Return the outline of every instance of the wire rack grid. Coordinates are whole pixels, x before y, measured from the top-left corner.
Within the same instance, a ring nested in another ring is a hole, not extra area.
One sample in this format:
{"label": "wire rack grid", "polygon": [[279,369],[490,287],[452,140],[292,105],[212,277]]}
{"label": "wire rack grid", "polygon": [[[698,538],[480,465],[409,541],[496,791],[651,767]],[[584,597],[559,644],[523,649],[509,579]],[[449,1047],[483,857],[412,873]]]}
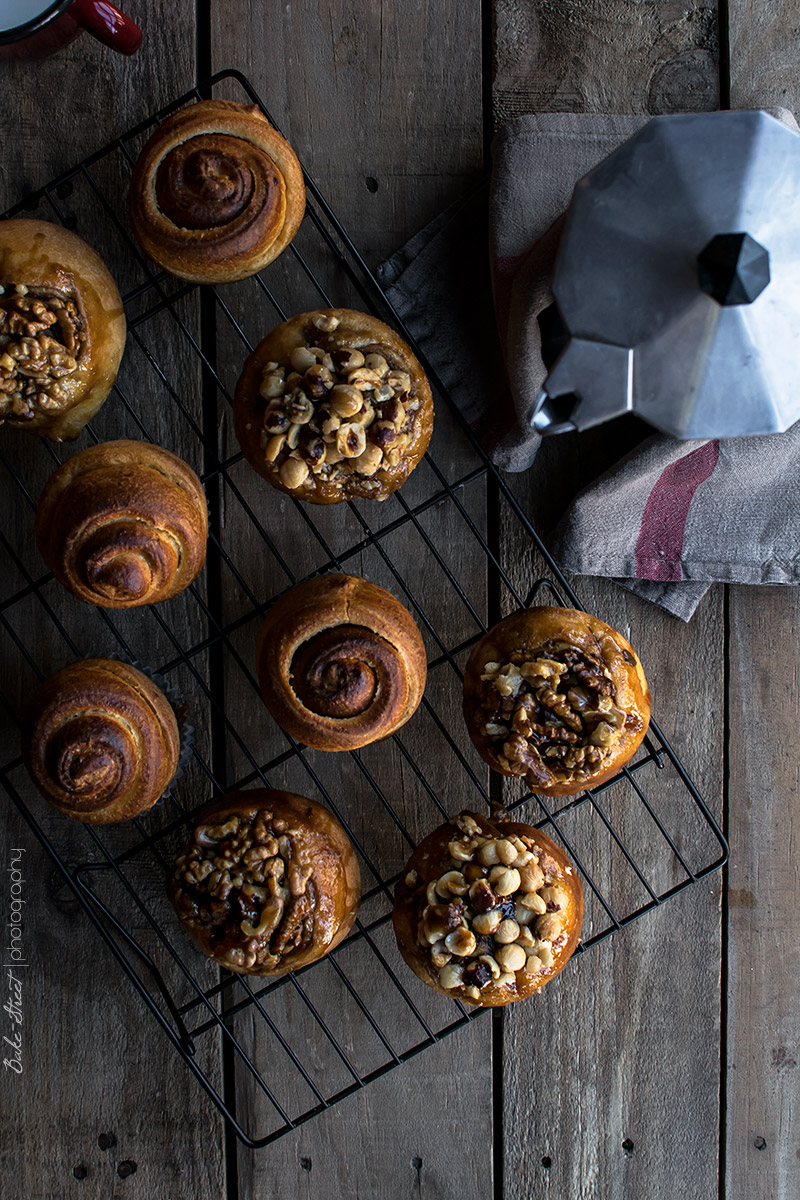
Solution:
{"label": "wire rack grid", "polygon": [[[536,602],[581,606],[423,355],[436,397],[437,429],[430,452],[403,489],[383,505],[356,502],[316,512],[272,491],[247,467],[230,434],[228,415],[234,383],[248,350],[268,329],[295,312],[322,306],[362,306],[411,337],[313,181],[307,175],[308,209],[301,231],[279,261],[251,280],[214,289],[185,284],[151,267],[132,237],[124,214],[127,185],[138,151],[157,123],[184,104],[214,95],[256,104],[271,118],[248,81],[237,71],[222,71],[3,214],[31,213],[78,230],[114,265],[128,316],[128,349],[112,396],[83,436],[83,443],[127,435],[166,444],[194,464],[206,488],[211,521],[207,570],[184,595],[161,606],[125,612],[86,609],[60,588],[29,547],[38,488],[61,459],[61,450],[41,439],[5,438],[0,452],[8,501],[22,519],[0,535],[6,565],[0,609],[4,673],[2,698],[11,731],[0,771],[4,787],[57,865],[153,1016],[243,1143],[263,1147],[471,1021],[483,1012],[430,992],[401,964],[390,926],[393,887],[412,848],[432,827],[459,809],[530,806],[529,821],[548,828],[580,871],[587,901],[582,952],[724,864],[728,849],[717,824],[655,722],[636,759],[613,781],[558,803],[491,783],[459,719],[462,669],[469,650],[500,614]],[[322,800],[342,821],[359,855],[365,887],[360,915],[350,936],[320,963],[273,981],[218,972],[183,934],[165,898],[162,877],[188,834],[192,813],[212,795],[252,785],[287,787]],[[414,612],[429,651],[429,683],[420,711],[389,743],[344,755],[324,755],[293,742],[265,714],[253,668],[254,638],[266,609],[295,582],[333,570],[366,575],[392,590]],[[31,689],[61,665],[87,653],[113,653],[148,664],[184,697],[198,733],[185,771],[156,809],[123,827],[73,826],[37,798],[24,771],[17,730]],[[518,565],[505,565],[487,515],[492,510],[513,526],[531,588],[520,586]]]}

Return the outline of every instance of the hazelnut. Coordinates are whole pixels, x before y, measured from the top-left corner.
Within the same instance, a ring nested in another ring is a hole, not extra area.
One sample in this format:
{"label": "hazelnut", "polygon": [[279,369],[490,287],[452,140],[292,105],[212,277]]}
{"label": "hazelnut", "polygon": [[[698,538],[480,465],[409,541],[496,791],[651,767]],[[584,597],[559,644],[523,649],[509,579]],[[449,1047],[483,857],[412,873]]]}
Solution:
{"label": "hazelnut", "polygon": [[319,312],[312,317],[312,322],[315,327],[321,331],[331,333],[340,325],[340,319],[331,313]]}
{"label": "hazelnut", "polygon": [[494,933],[494,940],[502,944],[508,944],[516,941],[520,933],[520,927],[515,920],[508,918],[501,921]]}
{"label": "hazelnut", "polygon": [[553,913],[548,913],[538,918],[535,927],[537,936],[542,940],[551,942],[557,939],[562,933],[564,928],[564,924],[562,916],[558,911]]}
{"label": "hazelnut", "polygon": [[290,361],[294,370],[302,375],[317,363],[317,358],[308,347],[300,346],[292,350],[290,357]]}
{"label": "hazelnut", "polygon": [[449,990],[460,986],[462,980],[463,968],[461,965],[451,963],[443,967],[439,972],[439,981],[442,987]]}
{"label": "hazelnut", "polygon": [[292,490],[296,489],[304,484],[308,476],[309,472],[307,464],[300,459],[291,458],[287,458],[280,468],[279,475],[281,482],[288,488]]}
{"label": "hazelnut", "polygon": [[364,365],[365,361],[363,353],[356,349],[335,349],[331,351],[331,357],[336,371],[342,375],[347,375],[352,371]]}
{"label": "hazelnut", "polygon": [[498,963],[503,970],[512,973],[522,969],[526,963],[527,956],[523,947],[515,944],[504,945],[496,952],[496,958]]}
{"label": "hazelnut", "polygon": [[436,890],[443,898],[447,899],[451,895],[456,895],[460,896],[465,894],[467,890],[467,883],[462,873],[456,870],[452,870],[443,875],[436,883]]}
{"label": "hazelnut", "polygon": [[500,924],[503,916],[498,908],[484,913],[479,913],[473,917],[472,922],[473,929],[479,934],[483,936],[487,936],[493,934]]}
{"label": "hazelnut", "polygon": [[330,394],[330,406],[333,412],[341,418],[350,418],[362,408],[362,397],[359,391],[346,384],[335,385]]}
{"label": "hazelnut", "polygon": [[519,889],[520,883],[520,876],[518,871],[513,868],[502,866],[497,866],[490,872],[489,879],[496,893],[500,896],[507,896],[511,895]]}
{"label": "hazelnut", "polygon": [[445,945],[449,951],[459,957],[467,957],[475,951],[477,944],[476,939],[472,931],[463,927],[460,927],[445,937]]}
{"label": "hazelnut", "polygon": [[358,458],[364,451],[366,447],[366,433],[362,426],[349,423],[340,426],[336,436],[336,447],[345,458]]}
{"label": "hazelnut", "polygon": [[476,913],[488,912],[498,906],[498,896],[486,879],[480,879],[472,883],[469,889],[469,903]]}

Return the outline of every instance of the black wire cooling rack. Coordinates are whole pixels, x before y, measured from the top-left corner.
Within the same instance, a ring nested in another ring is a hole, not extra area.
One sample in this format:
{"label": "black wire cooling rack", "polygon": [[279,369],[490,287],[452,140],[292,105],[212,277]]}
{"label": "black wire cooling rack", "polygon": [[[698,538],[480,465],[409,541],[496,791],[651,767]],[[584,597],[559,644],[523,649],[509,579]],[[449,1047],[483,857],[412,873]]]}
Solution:
{"label": "black wire cooling rack", "polygon": [[[128,345],[115,391],[78,444],[122,436],[153,440],[176,451],[198,471],[207,491],[211,521],[207,569],[187,592],[164,605],[121,613],[81,606],[45,572],[32,540],[38,491],[64,452],[42,440],[7,434],[0,449],[10,520],[0,532],[5,563],[0,596],[4,704],[11,732],[0,775],[9,795],[68,880],[97,929],[172,1043],[244,1143],[257,1148],[273,1141],[481,1014],[426,989],[401,963],[389,924],[393,887],[414,844],[448,815],[502,798],[507,808],[530,804],[529,821],[549,828],[580,871],[586,898],[583,951],[723,865],[728,851],[721,831],[655,722],[636,759],[614,781],[560,803],[500,789],[472,748],[460,717],[461,670],[470,648],[499,615],[535,601],[581,607],[510,491],[470,432],[428,363],[438,418],[431,451],[404,487],[384,504],[354,503],[313,510],[275,492],[246,466],[228,429],[231,392],[249,348],[283,318],[308,308],[349,305],[373,311],[414,343],[325,200],[307,176],[308,212],[293,245],[260,276],[214,289],[185,284],[153,269],[129,233],[126,198],[131,169],[152,127],[181,105],[211,96],[263,104],[241,73],[224,70],[7,211],[58,221],[87,237],[117,273],[128,317]],[[358,851],[365,888],[360,916],[350,936],[328,958],[291,976],[267,981],[219,972],[185,936],[164,896],[163,875],[189,833],[191,814],[213,794],[253,784],[289,788],[318,798],[339,816]],[[261,702],[253,669],[255,637],[264,612],[292,584],[331,569],[365,575],[391,589],[414,613],[429,650],[429,684],[419,713],[389,742],[347,755],[325,755],[296,744],[272,722]],[[124,826],[82,827],[53,813],[30,786],[19,754],[18,729],[22,710],[36,683],[78,656],[112,653],[141,661],[164,677],[185,700],[197,733],[188,765],[167,796],[148,814]]]}

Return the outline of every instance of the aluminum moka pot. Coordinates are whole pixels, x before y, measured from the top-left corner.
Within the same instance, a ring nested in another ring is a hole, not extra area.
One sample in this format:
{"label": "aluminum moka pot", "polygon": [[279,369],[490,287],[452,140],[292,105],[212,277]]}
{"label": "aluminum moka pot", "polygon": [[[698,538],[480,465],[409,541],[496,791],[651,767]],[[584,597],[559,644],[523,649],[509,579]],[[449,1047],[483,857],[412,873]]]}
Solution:
{"label": "aluminum moka pot", "polygon": [[568,342],[546,378],[531,423],[542,434],[587,428],[631,410],[664,432],[680,438],[734,437],[783,431],[800,419],[800,136],[763,111],[658,116],[576,185],[555,268],[553,290]]}

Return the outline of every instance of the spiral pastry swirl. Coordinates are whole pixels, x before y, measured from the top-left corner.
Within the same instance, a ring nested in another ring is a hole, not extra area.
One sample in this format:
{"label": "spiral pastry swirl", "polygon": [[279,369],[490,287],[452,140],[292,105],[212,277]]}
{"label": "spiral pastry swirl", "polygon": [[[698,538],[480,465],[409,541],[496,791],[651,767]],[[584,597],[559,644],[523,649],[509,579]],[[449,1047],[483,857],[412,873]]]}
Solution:
{"label": "spiral pastry swirl", "polygon": [[173,115],[157,128],[138,160],[131,183],[130,204],[134,232],[149,255],[172,274],[196,282],[224,282],[244,278],[262,269],[285,249],[298,229],[306,207],[302,171],[290,145],[274,130],[257,106],[248,107],[227,101],[202,101]]}
{"label": "spiral pastry swirl", "polygon": [[62,669],[45,682],[33,698],[24,736],[26,761],[34,783],[48,802],[61,812],[85,823],[104,824],[128,820],[151,808],[167,788],[176,771],[179,753],[179,734],[175,715],[167,698],[149,678],[131,666],[112,660],[98,658],[81,660]]}
{"label": "spiral pastry swirl", "polygon": [[61,465],[46,483],[37,509],[36,536],[42,557],[61,583],[82,600],[101,607],[126,608],[163,601],[186,588],[202,568],[205,558],[208,527],[207,506],[199,479],[184,462],[165,449],[147,443],[120,441],[91,446]]}
{"label": "spiral pastry swirl", "polygon": [[417,627],[407,610],[389,593],[361,578],[334,574],[300,584],[280,599],[265,619],[256,648],[263,701],[280,725],[296,739],[322,751],[356,749],[395,733],[416,711],[424,690],[427,669],[424,645]]}

